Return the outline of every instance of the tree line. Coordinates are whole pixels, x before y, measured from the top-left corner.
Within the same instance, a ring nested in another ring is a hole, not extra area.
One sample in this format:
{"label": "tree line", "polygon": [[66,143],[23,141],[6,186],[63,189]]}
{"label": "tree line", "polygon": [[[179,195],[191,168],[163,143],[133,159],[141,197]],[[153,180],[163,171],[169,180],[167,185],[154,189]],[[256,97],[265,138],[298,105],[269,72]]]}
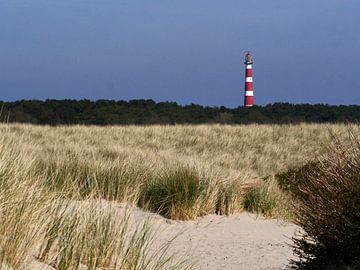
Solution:
{"label": "tree line", "polygon": [[156,102],[152,100],[135,100],[125,101],[103,100],[91,101],[92,100],[24,100],[9,102],[0,101],[0,122],[27,123],[43,125],[71,125],[75,124],[86,125],[123,125],[182,124],[205,124],[209,123],[234,124],[247,124],[254,123],[263,124],[308,123],[357,123],[360,119],[360,106],[356,105],[346,106],[342,105],[338,106],[323,104],[312,105],[308,104],[275,103],[264,106],[255,106],[251,108],[240,107],[234,108],[201,106],[196,104],[182,105],[172,102]]}

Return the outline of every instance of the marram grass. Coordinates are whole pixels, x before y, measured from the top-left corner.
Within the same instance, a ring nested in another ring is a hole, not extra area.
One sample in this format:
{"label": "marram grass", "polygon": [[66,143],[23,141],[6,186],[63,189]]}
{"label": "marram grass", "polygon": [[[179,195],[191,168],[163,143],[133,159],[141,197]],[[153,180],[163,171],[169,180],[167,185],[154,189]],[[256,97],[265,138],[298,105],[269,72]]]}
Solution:
{"label": "marram grass", "polygon": [[0,267],[18,269],[27,264],[30,257],[59,269],[122,269],[126,270],[151,269],[190,269],[189,264],[168,256],[160,251],[156,254],[149,253],[152,234],[147,223],[137,225],[129,223],[127,211],[119,212],[114,203],[125,203],[157,212],[167,218],[178,219],[193,219],[210,213],[231,214],[245,209],[271,216],[290,217],[289,210],[285,207],[290,199],[280,189],[274,179],[274,175],[305,164],[327,151],[326,145],[330,138],[330,132],[336,133],[343,142],[347,141],[349,127],[345,125],[259,125],[237,126],[205,125],[196,126],[106,127],[85,127],[79,126],[59,127],[2,124],[0,130]]}
{"label": "marram grass", "polygon": [[185,220],[189,219],[193,219],[206,213],[206,206],[211,199],[210,184],[209,180],[200,175],[194,168],[184,166],[168,170],[165,170],[158,175],[147,181],[141,193],[140,206],[147,208],[171,219],[181,219]]}
{"label": "marram grass", "polygon": [[[167,244],[155,251],[149,248],[154,237],[149,221],[145,220],[139,224],[135,223],[129,219],[131,210],[105,200],[100,200],[97,187],[93,192],[78,192],[78,196],[73,196],[76,189],[76,183],[69,182],[69,186],[61,184],[52,190],[49,186],[49,181],[54,181],[60,177],[55,171],[52,175],[47,171],[40,170],[37,157],[30,144],[26,146],[21,137],[16,138],[16,143],[24,143],[24,149],[28,151],[26,155],[17,148],[15,142],[3,137],[0,142],[0,269],[22,269],[34,259],[39,263],[51,266],[56,269],[111,269],[132,270],[191,269],[191,264],[181,258],[176,258],[166,252]],[[82,179],[85,173],[81,173],[70,180]],[[74,176],[72,171],[69,176]]]}

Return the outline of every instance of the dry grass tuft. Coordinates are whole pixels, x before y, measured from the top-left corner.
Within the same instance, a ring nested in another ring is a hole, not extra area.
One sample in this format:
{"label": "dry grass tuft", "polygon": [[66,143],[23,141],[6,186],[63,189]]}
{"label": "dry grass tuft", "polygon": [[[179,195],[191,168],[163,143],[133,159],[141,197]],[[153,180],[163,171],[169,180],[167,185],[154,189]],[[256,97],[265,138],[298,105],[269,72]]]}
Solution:
{"label": "dry grass tuft", "polygon": [[194,168],[188,167],[180,167],[170,170],[166,170],[149,180],[144,187],[140,201],[140,206],[147,208],[171,219],[180,219],[184,220],[193,219],[207,213],[207,205],[211,202],[210,181],[200,175]]}

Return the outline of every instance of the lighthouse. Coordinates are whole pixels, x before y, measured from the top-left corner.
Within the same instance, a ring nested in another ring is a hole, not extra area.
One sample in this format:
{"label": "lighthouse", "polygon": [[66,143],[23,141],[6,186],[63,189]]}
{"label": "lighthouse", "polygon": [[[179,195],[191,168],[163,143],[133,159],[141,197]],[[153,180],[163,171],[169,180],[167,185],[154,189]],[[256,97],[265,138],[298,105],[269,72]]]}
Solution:
{"label": "lighthouse", "polygon": [[246,68],[245,77],[245,91],[244,106],[247,107],[251,107],[254,105],[253,80],[253,74],[252,70],[253,60],[252,53],[250,52],[246,52],[245,57],[245,64]]}

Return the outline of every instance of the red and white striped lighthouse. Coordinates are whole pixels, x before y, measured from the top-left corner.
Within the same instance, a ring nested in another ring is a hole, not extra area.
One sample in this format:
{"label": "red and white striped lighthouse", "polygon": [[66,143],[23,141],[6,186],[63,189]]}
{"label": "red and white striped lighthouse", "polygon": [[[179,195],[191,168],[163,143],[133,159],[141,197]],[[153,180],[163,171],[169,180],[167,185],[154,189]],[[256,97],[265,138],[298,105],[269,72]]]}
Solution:
{"label": "red and white striped lighthouse", "polygon": [[253,89],[254,91],[253,84],[253,74],[252,70],[253,60],[252,54],[251,52],[247,52],[245,55],[246,74],[245,77],[245,91],[244,106],[247,107],[252,107],[254,104],[254,98]]}

